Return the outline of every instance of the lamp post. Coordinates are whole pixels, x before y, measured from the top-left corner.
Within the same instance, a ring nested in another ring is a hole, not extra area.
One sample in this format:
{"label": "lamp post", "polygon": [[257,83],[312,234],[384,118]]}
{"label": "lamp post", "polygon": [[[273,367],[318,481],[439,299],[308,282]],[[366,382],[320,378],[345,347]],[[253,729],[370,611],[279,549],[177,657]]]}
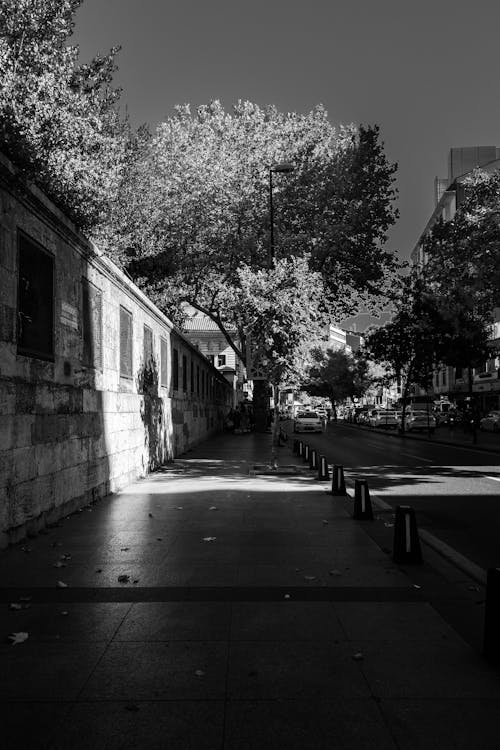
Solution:
{"label": "lamp post", "polygon": [[280,163],[269,168],[269,195],[270,217],[270,241],[268,263],[269,261],[269,267],[272,267],[274,256],[274,227],[273,204],[273,184],[272,177],[273,173],[289,173],[294,171],[294,166],[289,163]]}

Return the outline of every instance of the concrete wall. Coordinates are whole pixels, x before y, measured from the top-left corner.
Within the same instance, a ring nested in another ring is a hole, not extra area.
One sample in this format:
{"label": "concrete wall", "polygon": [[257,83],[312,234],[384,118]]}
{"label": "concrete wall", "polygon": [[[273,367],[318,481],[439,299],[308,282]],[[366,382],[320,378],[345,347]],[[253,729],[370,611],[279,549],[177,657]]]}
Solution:
{"label": "concrete wall", "polygon": [[[77,508],[118,489],[221,429],[231,400],[231,386],[148,299],[109,259],[90,243],[37,188],[22,189],[9,162],[0,156],[0,547],[17,540]],[[34,242],[49,253],[54,266],[53,317],[53,356],[43,358],[20,353],[19,276],[20,236]],[[132,315],[132,349],[130,377],[120,375],[120,305]],[[101,301],[102,327],[89,318],[83,287],[90,282]],[[144,361],[144,325],[152,332],[152,358]],[[87,343],[102,355],[91,366],[84,350],[84,328]],[[172,367],[174,348],[178,356],[178,385],[174,388]],[[162,368],[160,342],[163,337],[165,357]]]}

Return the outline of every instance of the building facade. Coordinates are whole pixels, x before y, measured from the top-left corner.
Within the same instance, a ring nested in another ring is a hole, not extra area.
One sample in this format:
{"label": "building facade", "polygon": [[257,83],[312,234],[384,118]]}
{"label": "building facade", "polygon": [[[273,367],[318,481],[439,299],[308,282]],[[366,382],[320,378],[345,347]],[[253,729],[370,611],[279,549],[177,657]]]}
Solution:
{"label": "building facade", "polygon": [[[435,179],[435,208],[411,254],[411,265],[421,267],[427,263],[423,246],[425,238],[439,220],[448,221],[452,220],[459,206],[464,193],[464,183],[472,171],[477,168],[490,173],[500,170],[500,148],[493,146],[450,148],[448,163],[448,177]],[[492,357],[473,370],[472,375],[472,385],[469,381],[469,373],[463,368],[455,368],[443,365],[433,374],[432,396],[437,399],[448,399],[459,404],[466,399],[472,390],[481,411],[500,408],[500,360],[494,353],[500,348],[500,307],[494,309],[492,317],[491,338]],[[422,395],[422,391],[415,389],[415,395]]]}
{"label": "building facade", "polygon": [[22,187],[11,164],[0,155],[0,546],[11,543],[80,507],[122,487],[221,429],[232,399],[232,389],[222,375],[151,302],[97,247],[85,239],[60,211],[36,188]]}

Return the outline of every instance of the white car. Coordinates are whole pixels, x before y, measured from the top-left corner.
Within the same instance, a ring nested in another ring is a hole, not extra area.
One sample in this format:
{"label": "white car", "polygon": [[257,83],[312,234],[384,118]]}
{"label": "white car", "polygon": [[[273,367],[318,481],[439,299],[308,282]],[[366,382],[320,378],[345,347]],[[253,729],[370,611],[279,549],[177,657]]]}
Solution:
{"label": "white car", "polygon": [[481,419],[479,423],[480,430],[486,430],[496,432],[500,430],[500,411],[494,410],[489,412],[486,416]]}
{"label": "white car", "polygon": [[[436,427],[436,419],[432,412],[424,410],[408,410],[405,415],[405,430],[407,431],[430,430],[432,434]],[[398,417],[398,423],[401,427],[402,419],[402,414],[400,413]]]}
{"label": "white car", "polygon": [[299,412],[296,416],[294,422],[294,433],[305,432],[322,432],[323,430],[322,420],[316,412]]}
{"label": "white car", "polygon": [[398,417],[398,413],[396,410],[378,409],[371,412],[369,418],[370,426],[378,428],[389,429],[395,429],[399,426]]}

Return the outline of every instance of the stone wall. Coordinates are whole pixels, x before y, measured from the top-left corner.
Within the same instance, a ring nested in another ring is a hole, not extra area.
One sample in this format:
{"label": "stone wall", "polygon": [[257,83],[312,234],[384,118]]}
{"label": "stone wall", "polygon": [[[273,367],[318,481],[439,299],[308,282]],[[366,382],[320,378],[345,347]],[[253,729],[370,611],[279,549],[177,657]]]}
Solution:
{"label": "stone wall", "polygon": [[[108,258],[89,242],[37,188],[22,189],[9,162],[0,156],[0,547],[17,540],[73,510],[121,488],[221,429],[231,398],[231,386],[148,299]],[[37,271],[24,271],[30,255],[25,246],[53,266],[53,301],[37,298]],[[41,355],[25,348],[37,349],[37,326],[52,326],[52,338]],[[131,336],[124,339],[124,318],[130,321]],[[51,308],[53,321],[37,322]]]}

